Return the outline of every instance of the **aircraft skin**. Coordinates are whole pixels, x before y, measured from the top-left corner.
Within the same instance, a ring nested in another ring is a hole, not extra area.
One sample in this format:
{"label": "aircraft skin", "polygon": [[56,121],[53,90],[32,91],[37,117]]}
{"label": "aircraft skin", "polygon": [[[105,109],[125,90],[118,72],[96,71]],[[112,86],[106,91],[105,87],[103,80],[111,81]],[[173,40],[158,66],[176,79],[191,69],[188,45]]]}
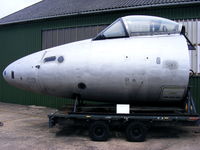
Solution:
{"label": "aircraft skin", "polygon": [[[12,63],[4,70],[3,75],[6,81],[10,84],[19,88],[39,93],[61,97],[70,98],[74,98],[75,95],[79,95],[82,99],[94,101],[120,103],[131,103],[135,101],[179,101],[183,99],[187,89],[189,78],[189,55],[187,42],[184,36],[179,33],[173,34],[162,34],[135,36],[128,36],[115,38],[99,39],[90,39],[71,43],[44,50],[24,57]],[[150,16],[142,16],[147,18]]]}

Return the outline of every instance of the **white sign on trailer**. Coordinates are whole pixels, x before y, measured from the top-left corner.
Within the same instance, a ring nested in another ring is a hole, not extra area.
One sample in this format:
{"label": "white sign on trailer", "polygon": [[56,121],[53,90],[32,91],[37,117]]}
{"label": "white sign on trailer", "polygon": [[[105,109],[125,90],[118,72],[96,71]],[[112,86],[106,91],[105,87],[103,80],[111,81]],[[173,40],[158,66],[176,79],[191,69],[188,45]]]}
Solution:
{"label": "white sign on trailer", "polygon": [[130,105],[128,104],[117,104],[117,110],[116,108],[117,112],[115,113],[120,114],[130,114]]}

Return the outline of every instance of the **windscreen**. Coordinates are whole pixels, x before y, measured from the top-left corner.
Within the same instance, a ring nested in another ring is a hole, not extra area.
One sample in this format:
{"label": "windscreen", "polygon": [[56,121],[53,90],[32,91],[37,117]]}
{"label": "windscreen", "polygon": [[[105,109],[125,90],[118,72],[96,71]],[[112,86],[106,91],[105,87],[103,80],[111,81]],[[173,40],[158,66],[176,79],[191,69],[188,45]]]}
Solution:
{"label": "windscreen", "polygon": [[126,36],[124,28],[121,21],[119,20],[117,21],[110,26],[110,27],[106,29],[104,33],[103,32],[104,37],[109,38],[118,37],[122,37]]}
{"label": "windscreen", "polygon": [[125,28],[121,19],[119,19],[117,20],[109,26],[96,36],[93,40],[97,40],[108,39],[119,38],[128,37],[127,33],[126,32]]}

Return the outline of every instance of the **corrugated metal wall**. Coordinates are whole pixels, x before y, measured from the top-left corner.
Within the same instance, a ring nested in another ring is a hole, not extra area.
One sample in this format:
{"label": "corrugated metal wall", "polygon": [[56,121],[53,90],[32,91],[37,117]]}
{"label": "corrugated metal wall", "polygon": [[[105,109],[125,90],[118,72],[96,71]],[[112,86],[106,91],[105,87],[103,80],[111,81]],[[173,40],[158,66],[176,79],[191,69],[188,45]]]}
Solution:
{"label": "corrugated metal wall", "polygon": [[200,76],[194,76],[190,78],[190,83],[192,95],[195,101],[196,107],[198,112],[200,113]]}
{"label": "corrugated metal wall", "polygon": [[176,20],[179,22],[183,24],[186,28],[187,37],[189,38],[192,43],[196,48],[196,50],[192,50],[188,52],[190,52],[190,61],[191,69],[196,73],[200,73],[200,20],[198,19],[188,19],[186,20]]}
{"label": "corrugated metal wall", "polygon": [[76,41],[78,41],[91,38],[94,37],[108,25],[98,25],[96,26],[87,26],[83,27],[65,28],[60,29],[44,30],[42,32],[42,49],[46,49],[52,47]]}
{"label": "corrugated metal wall", "polygon": [[[153,8],[137,9],[120,11],[104,13],[92,14],[76,16],[56,18],[47,20],[43,20],[34,22],[29,22],[4,26],[0,26],[0,73],[4,71],[3,70],[7,65],[15,60],[20,58],[31,53],[41,50],[43,48],[42,41],[46,40],[42,38],[42,32],[54,29],[60,29],[84,27],[109,24],[116,19],[123,16],[136,14],[151,15],[159,16],[168,18],[173,19],[187,19],[200,18],[200,5],[196,4],[191,6],[174,6],[158,8]],[[4,80],[0,74],[0,76],[0,101],[14,103],[29,105],[38,105],[58,108],[63,105],[71,102],[71,100],[62,99],[49,96],[40,95],[29,92],[24,91],[13,87],[7,84]],[[59,42],[64,42],[63,39],[58,39],[57,42],[59,45]],[[197,95],[197,100],[200,101],[199,96]],[[61,34],[60,32],[56,34]],[[48,43],[45,44],[48,46]]]}

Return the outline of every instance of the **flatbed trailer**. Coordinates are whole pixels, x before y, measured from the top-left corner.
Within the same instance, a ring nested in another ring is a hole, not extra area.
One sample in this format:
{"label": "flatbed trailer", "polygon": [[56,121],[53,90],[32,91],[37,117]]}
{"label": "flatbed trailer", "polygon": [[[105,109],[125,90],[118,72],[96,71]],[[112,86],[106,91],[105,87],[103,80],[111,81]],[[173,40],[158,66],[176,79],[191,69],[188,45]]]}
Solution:
{"label": "flatbed trailer", "polygon": [[[139,111],[141,109],[136,109],[135,107],[131,109],[129,114],[118,114],[113,110],[117,110],[115,106],[86,106],[72,107],[72,111],[58,111],[49,115],[48,114],[49,122],[49,127],[52,127],[61,122],[68,120],[70,120],[76,123],[80,124],[89,128],[89,134],[90,138],[94,141],[106,141],[110,136],[110,130],[113,126],[122,127],[125,131],[126,137],[128,141],[135,141],[139,142],[144,141],[148,130],[151,126],[155,126],[159,125],[168,126],[174,125],[179,126],[195,126],[199,125],[200,121],[200,116],[196,112],[192,105],[187,107],[191,108],[186,112],[182,110],[174,108],[175,109],[167,109],[170,110],[166,112],[167,108],[161,109],[150,108]],[[102,109],[96,109],[100,107]]]}
{"label": "flatbed trailer", "polygon": [[172,106],[166,107],[156,107],[144,106],[140,107],[133,105],[128,104],[124,105],[118,104],[88,105],[84,105],[80,99],[76,98],[74,105],[61,111],[57,111],[54,113],[48,115],[49,121],[49,127],[52,127],[58,124],[67,120],[70,120],[76,123],[80,124],[89,128],[89,135],[92,140],[97,141],[106,141],[110,136],[110,130],[113,126],[122,127],[125,131],[126,137],[128,141],[135,141],[140,142],[144,141],[148,130],[152,126],[160,125],[167,126],[175,125],[184,126],[196,126],[200,125],[200,115],[197,113],[195,103],[188,88],[187,94],[184,99],[184,100],[179,107],[170,107]]}

